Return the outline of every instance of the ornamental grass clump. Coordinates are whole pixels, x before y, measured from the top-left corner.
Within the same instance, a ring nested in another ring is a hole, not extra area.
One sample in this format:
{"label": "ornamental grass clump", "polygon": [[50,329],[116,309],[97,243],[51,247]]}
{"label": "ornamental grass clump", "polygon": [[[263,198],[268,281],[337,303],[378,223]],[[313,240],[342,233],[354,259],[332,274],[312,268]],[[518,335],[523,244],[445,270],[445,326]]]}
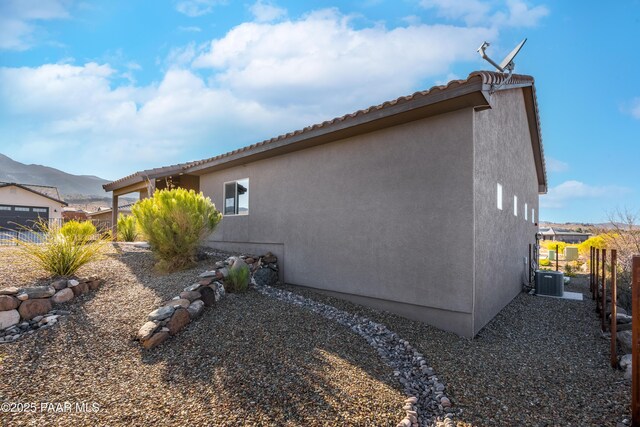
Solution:
{"label": "ornamental grass clump", "polygon": [[247,290],[250,278],[250,268],[245,264],[238,267],[234,267],[230,268],[228,272],[228,276],[225,281],[225,290],[238,293],[240,292],[244,292]]}
{"label": "ornamental grass clump", "polygon": [[86,264],[100,259],[108,242],[100,238],[94,238],[95,226],[92,233],[88,233],[88,228],[84,225],[79,226],[75,225],[65,228],[54,224],[50,225],[47,221],[41,220],[32,228],[24,227],[24,231],[39,237],[39,242],[15,238],[13,240],[17,247],[25,256],[52,276],[70,276],[76,273],[78,269]]}
{"label": "ornamental grass clump", "polygon": [[214,231],[222,216],[210,199],[202,194],[180,188],[164,190],[159,190],[154,193],[153,197],[141,200],[132,207],[132,212],[142,233],[147,240],[158,261],[156,267],[162,271],[172,271],[189,267],[195,263],[198,247],[203,240]]}
{"label": "ornamental grass clump", "polygon": [[59,229],[60,233],[68,239],[72,239],[79,242],[82,241],[87,241],[95,235],[97,231],[95,226],[89,221],[80,221],[72,220],[67,222]]}
{"label": "ornamental grass clump", "polygon": [[128,242],[133,242],[138,237],[136,218],[132,215],[126,215],[120,214],[117,223],[117,236],[118,240]]}

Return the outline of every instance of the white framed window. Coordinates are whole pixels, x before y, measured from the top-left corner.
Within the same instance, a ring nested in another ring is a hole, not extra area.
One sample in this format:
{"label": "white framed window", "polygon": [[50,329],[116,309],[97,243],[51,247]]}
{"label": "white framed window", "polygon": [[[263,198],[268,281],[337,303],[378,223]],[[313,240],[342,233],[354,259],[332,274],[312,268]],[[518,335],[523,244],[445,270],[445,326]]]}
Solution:
{"label": "white framed window", "polygon": [[518,216],[518,199],[516,195],[514,195],[513,202],[514,212],[514,216]]}
{"label": "white framed window", "polygon": [[535,223],[535,208],[532,208],[531,211],[531,219],[532,223]]}
{"label": "white framed window", "polygon": [[226,182],[224,184],[224,204],[223,215],[248,215],[249,211],[249,178],[239,180]]}
{"label": "white framed window", "polygon": [[11,211],[11,206],[0,206],[0,210],[5,211]]}
{"label": "white framed window", "polygon": [[29,212],[30,210],[30,208],[28,207],[19,207],[17,206],[13,209],[16,211],[25,212]]}
{"label": "white framed window", "polygon": [[31,209],[33,210],[31,211],[35,212],[44,213],[48,212],[48,209],[46,208],[39,208],[35,207]]}
{"label": "white framed window", "polygon": [[497,185],[497,209],[502,210],[503,208],[503,197],[502,186],[499,182]]}
{"label": "white framed window", "polygon": [[528,221],[528,205],[526,202],[524,205],[524,220],[527,221]]}

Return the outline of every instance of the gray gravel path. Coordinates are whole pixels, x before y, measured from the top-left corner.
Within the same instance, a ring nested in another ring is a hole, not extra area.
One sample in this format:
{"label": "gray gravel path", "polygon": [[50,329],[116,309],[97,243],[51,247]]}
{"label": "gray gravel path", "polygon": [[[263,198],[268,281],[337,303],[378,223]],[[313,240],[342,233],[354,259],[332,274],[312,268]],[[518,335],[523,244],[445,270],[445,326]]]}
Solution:
{"label": "gray gravel path", "polygon": [[[532,296],[524,293],[519,295],[473,340],[468,340],[417,322],[327,296],[313,290],[292,286],[281,287],[335,306],[340,309],[367,317],[386,326],[410,342],[426,359],[446,385],[447,394],[463,413],[457,420],[458,426],[613,426],[629,416],[630,386],[624,382],[623,373],[609,368],[609,341],[600,337],[599,320],[594,311],[595,304],[589,299],[580,302]],[[566,290],[588,293],[588,283],[585,278],[577,279]]]}
{"label": "gray gravel path", "polygon": [[[81,296],[65,307],[73,313],[52,328],[16,342],[0,346],[0,402],[51,402],[97,403],[100,411],[83,413],[0,413],[0,425],[23,426],[129,425],[302,426],[394,426],[404,415],[402,408],[405,396],[390,370],[364,340],[350,331],[307,310],[299,309],[251,291],[243,295],[227,297],[180,333],[156,349],[145,351],[132,339],[150,311],[193,281],[199,272],[213,268],[216,258],[202,262],[194,269],[164,276],[155,275],[151,269],[153,261],[149,252],[128,250],[123,253],[112,252],[104,261],[88,266],[80,272],[82,276],[96,275],[106,279],[106,284],[97,291]],[[34,281],[44,274],[22,264],[22,260],[9,248],[0,248],[0,287]]]}

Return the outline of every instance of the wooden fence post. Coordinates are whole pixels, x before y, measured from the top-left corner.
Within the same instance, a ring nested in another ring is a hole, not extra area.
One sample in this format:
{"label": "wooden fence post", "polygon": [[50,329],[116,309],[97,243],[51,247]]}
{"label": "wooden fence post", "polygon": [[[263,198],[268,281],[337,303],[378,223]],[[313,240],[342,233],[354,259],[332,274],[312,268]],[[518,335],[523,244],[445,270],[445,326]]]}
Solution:
{"label": "wooden fence post", "polygon": [[590,269],[589,274],[590,284],[590,288],[592,295],[592,299],[595,299],[594,284],[594,276],[593,272],[594,260],[594,248],[592,245],[590,248],[589,267]]}
{"label": "wooden fence post", "polygon": [[559,256],[558,248],[559,250],[559,246],[557,243],[556,248],[556,271],[558,271],[559,267],[558,268]]}
{"label": "wooden fence post", "polygon": [[632,420],[632,427],[640,427],[640,350],[639,346],[640,334],[640,256],[634,256],[632,262],[632,400],[631,404]]}
{"label": "wooden fence post", "polygon": [[602,293],[601,306],[600,304],[601,310],[601,329],[603,332],[606,331],[606,272],[606,249],[602,249]]}
{"label": "wooden fence post", "polygon": [[596,311],[598,311],[599,297],[599,259],[600,249],[596,248],[595,251],[594,277],[594,298],[596,301]]}
{"label": "wooden fence post", "polygon": [[614,248],[611,252],[611,300],[612,298],[611,307],[611,321],[610,325],[611,335],[611,365],[614,370],[617,366],[617,317],[617,304],[616,306],[617,298],[617,252]]}

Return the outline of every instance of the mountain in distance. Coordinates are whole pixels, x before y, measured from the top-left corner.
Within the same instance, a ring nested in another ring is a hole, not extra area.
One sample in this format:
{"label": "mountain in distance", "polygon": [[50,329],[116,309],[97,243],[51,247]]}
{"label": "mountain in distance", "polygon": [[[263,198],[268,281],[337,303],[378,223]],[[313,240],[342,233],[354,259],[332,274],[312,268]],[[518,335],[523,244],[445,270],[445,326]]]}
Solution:
{"label": "mountain in distance", "polygon": [[26,184],[39,185],[56,186],[63,197],[76,196],[97,196],[101,198],[108,196],[101,185],[111,182],[96,176],[70,174],[51,167],[33,164],[27,165],[13,160],[6,155],[0,154],[0,181]]}

